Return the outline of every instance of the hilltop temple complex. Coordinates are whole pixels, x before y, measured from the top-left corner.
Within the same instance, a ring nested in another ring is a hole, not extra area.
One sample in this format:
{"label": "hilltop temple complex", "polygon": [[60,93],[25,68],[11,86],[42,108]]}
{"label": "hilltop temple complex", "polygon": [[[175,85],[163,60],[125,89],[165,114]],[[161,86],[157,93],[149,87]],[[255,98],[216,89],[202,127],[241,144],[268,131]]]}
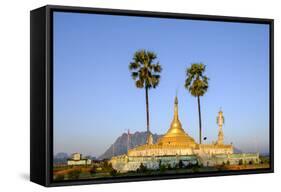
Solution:
{"label": "hilltop temple complex", "polygon": [[145,144],[128,150],[127,154],[112,157],[110,161],[114,169],[120,172],[134,171],[139,168],[141,164],[145,165],[148,169],[158,169],[160,164],[165,164],[174,167],[181,161],[184,165],[193,164],[197,164],[205,166],[210,166],[226,164],[250,163],[248,162],[259,163],[259,154],[234,154],[232,144],[224,144],[224,135],[222,129],[224,121],[223,113],[220,109],[217,119],[217,123],[219,127],[217,140],[211,144],[199,144],[189,135],[185,132],[179,119],[178,108],[178,100],[176,96],[174,104],[174,115],[169,129],[166,134],[154,143],[148,133],[148,142]]}

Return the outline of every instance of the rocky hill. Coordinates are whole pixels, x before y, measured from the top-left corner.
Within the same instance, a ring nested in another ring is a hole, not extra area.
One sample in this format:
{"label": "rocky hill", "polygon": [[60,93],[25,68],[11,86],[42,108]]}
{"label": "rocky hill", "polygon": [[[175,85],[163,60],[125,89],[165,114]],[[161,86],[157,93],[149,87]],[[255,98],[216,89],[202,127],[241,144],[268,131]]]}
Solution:
{"label": "rocky hill", "polygon": [[[146,132],[136,132],[132,134],[130,134],[128,143],[128,134],[126,133],[124,133],[116,139],[116,141],[97,159],[109,159],[113,156],[125,154],[127,153],[127,148],[129,147],[130,149],[140,145],[142,145],[146,143]],[[153,134],[153,141],[156,142],[162,135]]]}

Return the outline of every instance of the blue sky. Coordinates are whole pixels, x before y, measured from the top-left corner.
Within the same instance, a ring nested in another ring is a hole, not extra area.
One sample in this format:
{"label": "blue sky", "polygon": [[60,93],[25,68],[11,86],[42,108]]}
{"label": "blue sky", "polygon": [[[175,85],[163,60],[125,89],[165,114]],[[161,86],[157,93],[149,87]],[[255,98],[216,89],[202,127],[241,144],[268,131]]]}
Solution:
{"label": "blue sky", "polygon": [[145,93],[143,89],[137,89],[130,75],[128,66],[135,51],[142,49],[150,50],[155,52],[163,69],[159,86],[149,92],[151,125],[152,133],[164,134],[168,130],[173,114],[173,102],[177,89],[179,102],[179,117],[186,132],[198,141],[198,115],[196,98],[192,97],[184,87],[185,69],[194,62],[203,62],[206,66],[206,75],[210,78],[208,91],[205,96],[201,98],[202,122],[203,136],[208,138],[207,143],[216,140],[218,128],[216,124],[216,116],[221,106],[224,113],[226,122],[223,128],[226,143],[232,142],[236,147],[246,152],[269,152],[269,26],[264,24],[256,24],[183,20],[87,14],[55,12],[54,17],[54,153],[61,152],[73,153],[80,152],[86,155],[99,156],[114,142],[116,138],[129,129],[133,132],[146,130]]}

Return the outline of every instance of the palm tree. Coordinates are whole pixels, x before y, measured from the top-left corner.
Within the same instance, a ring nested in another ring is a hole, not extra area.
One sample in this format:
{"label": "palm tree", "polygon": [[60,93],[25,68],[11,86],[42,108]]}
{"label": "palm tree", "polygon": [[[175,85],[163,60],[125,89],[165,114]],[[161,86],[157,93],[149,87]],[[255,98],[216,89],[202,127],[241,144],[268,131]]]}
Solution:
{"label": "palm tree", "polygon": [[150,88],[155,88],[158,86],[160,79],[160,73],[162,70],[162,68],[159,62],[154,63],[154,61],[157,57],[157,55],[153,52],[145,50],[140,50],[136,51],[133,57],[133,61],[129,63],[129,70],[131,71],[131,75],[133,79],[137,88],[145,88],[146,106],[147,130],[147,143],[149,143],[150,132],[149,127],[149,103],[148,92]]}
{"label": "palm tree", "polygon": [[207,92],[208,88],[208,82],[209,78],[206,76],[204,74],[206,66],[207,65],[205,65],[201,63],[193,63],[190,67],[186,69],[186,73],[185,88],[189,91],[192,96],[197,97],[198,104],[199,122],[199,139],[200,145],[202,142],[202,136],[201,117],[200,100],[200,96],[202,96]]}

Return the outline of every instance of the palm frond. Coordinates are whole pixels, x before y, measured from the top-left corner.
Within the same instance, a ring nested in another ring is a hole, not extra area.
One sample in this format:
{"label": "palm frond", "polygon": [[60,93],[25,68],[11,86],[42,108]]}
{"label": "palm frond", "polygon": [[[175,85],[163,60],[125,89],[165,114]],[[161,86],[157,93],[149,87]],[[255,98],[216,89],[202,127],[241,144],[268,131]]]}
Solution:
{"label": "palm frond", "polygon": [[186,69],[186,74],[185,87],[191,94],[192,95],[197,97],[198,96],[202,96],[207,92],[209,85],[208,87],[208,82],[209,78],[203,74],[205,71],[206,65],[205,65],[202,63],[193,63],[190,67]]}
{"label": "palm frond", "polygon": [[144,82],[140,79],[136,81],[136,87],[139,88],[143,88],[144,86]]}
{"label": "palm frond", "polygon": [[158,61],[156,64],[151,65],[152,68],[155,73],[160,73],[162,70],[162,68],[160,64],[159,63]]}
{"label": "palm frond", "polygon": [[131,73],[133,80],[136,80],[138,78],[139,74],[138,72],[132,72],[132,75]]}
{"label": "palm frond", "polygon": [[150,88],[154,88],[159,84],[160,80],[160,75],[158,74],[162,71],[162,67],[158,61],[155,65],[154,60],[157,59],[157,55],[154,52],[143,49],[140,49],[134,53],[133,60],[129,65],[129,69],[132,73],[131,72],[132,79],[137,81],[135,83],[137,88],[144,88],[142,87]]}
{"label": "palm frond", "polygon": [[141,65],[137,62],[131,62],[129,65],[129,70],[137,70],[140,66]]}
{"label": "palm frond", "polygon": [[160,75],[153,75],[151,79],[151,84],[153,88],[156,88],[158,85],[160,81]]}

